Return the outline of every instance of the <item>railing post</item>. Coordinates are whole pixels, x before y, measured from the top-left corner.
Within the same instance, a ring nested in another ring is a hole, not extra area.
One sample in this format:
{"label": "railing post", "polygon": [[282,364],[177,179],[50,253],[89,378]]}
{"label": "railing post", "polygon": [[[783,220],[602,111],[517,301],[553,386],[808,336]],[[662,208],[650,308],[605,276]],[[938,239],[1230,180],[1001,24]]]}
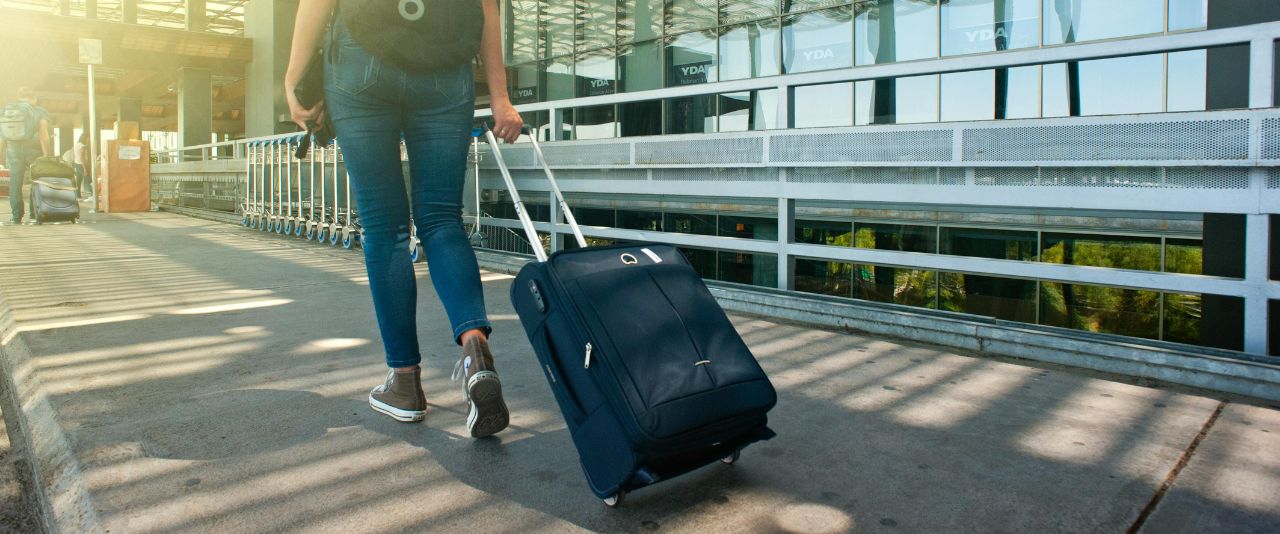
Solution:
{"label": "railing post", "polygon": [[777,288],[784,290],[794,290],[793,259],[787,251],[794,235],[795,219],[795,200],[790,198],[778,198],[777,240],[778,244],[777,265]]}
{"label": "railing post", "polygon": [[1250,41],[1249,94],[1249,108],[1268,108],[1274,106],[1275,60],[1275,40],[1268,38],[1260,38]]}
{"label": "railing post", "polygon": [[1270,214],[1246,214],[1245,219],[1245,282],[1259,290],[1251,292],[1244,300],[1244,351],[1252,354],[1263,355],[1267,353],[1268,301],[1263,290],[1269,283],[1269,268],[1268,257],[1270,237]]}

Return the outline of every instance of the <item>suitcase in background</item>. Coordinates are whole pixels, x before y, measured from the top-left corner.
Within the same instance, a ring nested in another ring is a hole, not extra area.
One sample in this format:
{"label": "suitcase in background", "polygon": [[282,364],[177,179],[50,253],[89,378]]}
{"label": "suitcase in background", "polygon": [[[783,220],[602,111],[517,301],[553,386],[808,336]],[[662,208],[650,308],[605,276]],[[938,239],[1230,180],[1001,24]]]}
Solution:
{"label": "suitcase in background", "polygon": [[734,463],[745,446],[775,436],[767,426],[767,413],[777,401],[773,386],[696,271],[673,245],[637,244],[588,248],[535,139],[533,146],[581,248],[545,255],[492,133],[485,133],[539,261],[525,265],[511,285],[511,298],[565,419],[591,490],[609,506],[617,506],[626,493],[716,462]]}
{"label": "suitcase in background", "polygon": [[73,179],[56,177],[37,177],[32,182],[30,197],[30,202],[34,220],[38,223],[53,222],[76,221],[80,215],[78,195]]}

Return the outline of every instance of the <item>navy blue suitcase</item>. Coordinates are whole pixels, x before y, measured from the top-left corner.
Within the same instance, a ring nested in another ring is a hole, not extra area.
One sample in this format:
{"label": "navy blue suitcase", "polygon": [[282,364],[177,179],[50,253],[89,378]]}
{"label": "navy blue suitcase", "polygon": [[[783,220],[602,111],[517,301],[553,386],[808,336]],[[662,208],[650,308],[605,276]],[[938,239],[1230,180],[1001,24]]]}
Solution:
{"label": "navy blue suitcase", "polygon": [[[568,249],[547,257],[535,244],[539,261],[522,267],[511,287],[511,298],[565,419],[591,490],[607,504],[615,507],[627,492],[720,461],[733,464],[744,446],[775,436],[767,426],[767,413],[776,403],[776,393],[770,381],[696,271],[675,247],[661,243]],[[493,139],[489,138],[527,234],[535,234]],[[583,239],[549,171],[545,169],[579,244]]]}

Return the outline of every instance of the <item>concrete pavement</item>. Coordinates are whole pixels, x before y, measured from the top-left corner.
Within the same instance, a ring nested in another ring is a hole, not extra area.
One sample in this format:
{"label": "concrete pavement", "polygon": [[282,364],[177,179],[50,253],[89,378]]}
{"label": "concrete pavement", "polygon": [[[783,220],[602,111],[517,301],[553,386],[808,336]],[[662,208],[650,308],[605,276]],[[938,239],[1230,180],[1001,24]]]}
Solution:
{"label": "concrete pavement", "polygon": [[385,374],[360,253],[170,214],[91,216],[86,224],[0,227],[0,286],[18,331],[4,348],[5,370],[19,387],[24,427],[31,429],[50,515],[66,529],[119,532],[402,532],[475,530],[480,532],[647,531],[716,532],[1118,532],[1137,525],[1148,532],[1280,531],[1280,414],[1274,406],[1211,398],[1201,393],[1123,383],[1078,371],[972,357],[926,346],[810,329],[741,315],[732,318],[779,389],[780,401],[770,420],[780,437],[746,450],[738,466],[713,466],[631,495],[621,509],[607,509],[587,491],[570,439],[507,298],[509,275],[485,273],[486,298],[496,326],[494,345],[513,415],[512,428],[487,441],[465,438],[463,393],[448,377],[457,352],[423,264],[419,266],[419,322],[430,411],[424,424],[399,424],[368,409],[365,395]]}

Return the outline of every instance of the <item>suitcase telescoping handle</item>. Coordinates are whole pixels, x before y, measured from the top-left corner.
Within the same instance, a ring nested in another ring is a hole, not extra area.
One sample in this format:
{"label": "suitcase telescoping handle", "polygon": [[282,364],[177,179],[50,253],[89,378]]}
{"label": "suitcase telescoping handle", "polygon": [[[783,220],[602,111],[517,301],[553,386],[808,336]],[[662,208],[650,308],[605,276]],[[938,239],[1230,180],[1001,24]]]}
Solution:
{"label": "suitcase telescoping handle", "polygon": [[[543,247],[514,182],[511,173],[502,156],[498,141],[487,123],[484,129],[487,142],[491,147],[496,164],[511,195],[518,217],[539,263],[547,261],[547,254]],[[561,191],[536,137],[527,125],[522,128],[522,134],[528,134],[536,156],[541,165],[555,195],[560,209],[571,228],[578,245],[583,248],[587,246],[580,228]],[[555,224],[552,220],[553,232]]]}

